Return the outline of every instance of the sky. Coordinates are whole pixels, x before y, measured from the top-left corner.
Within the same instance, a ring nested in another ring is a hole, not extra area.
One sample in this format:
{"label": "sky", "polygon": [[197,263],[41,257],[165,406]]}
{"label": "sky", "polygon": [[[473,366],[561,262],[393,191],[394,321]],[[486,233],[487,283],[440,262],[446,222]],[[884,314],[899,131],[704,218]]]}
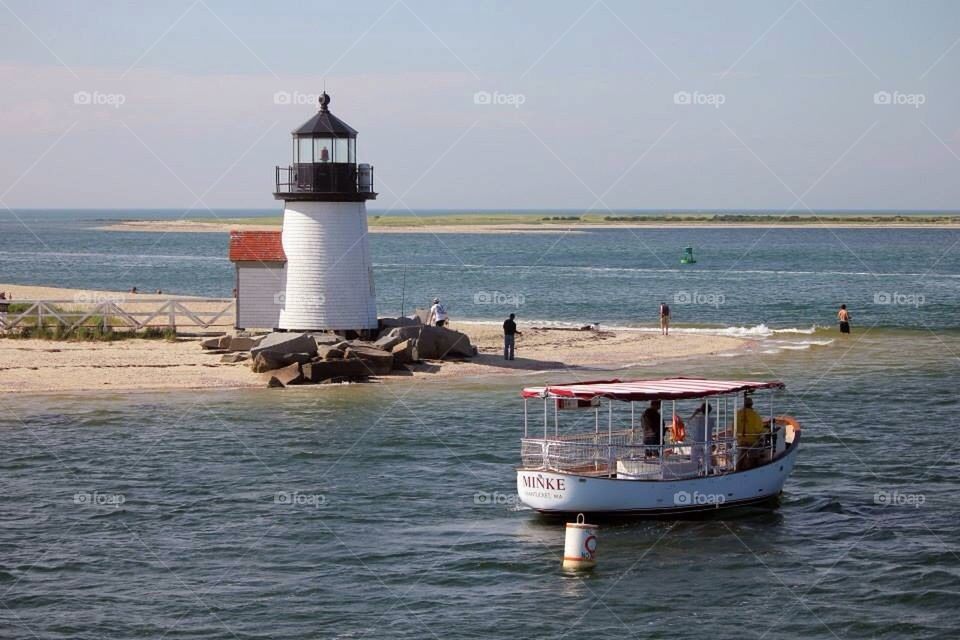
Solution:
{"label": "sky", "polygon": [[806,212],[825,209],[960,210],[960,2],[921,2],[774,0],[723,2],[370,0],[359,2],[52,2],[0,0],[0,206],[19,208],[172,208],[201,213],[208,208],[281,208],[272,197],[275,166],[290,163],[290,131],[314,115],[317,93],[327,88],[333,112],[359,131],[358,158],[375,166],[377,209],[399,213],[422,209],[568,209],[596,211],[632,209],[767,209]]}

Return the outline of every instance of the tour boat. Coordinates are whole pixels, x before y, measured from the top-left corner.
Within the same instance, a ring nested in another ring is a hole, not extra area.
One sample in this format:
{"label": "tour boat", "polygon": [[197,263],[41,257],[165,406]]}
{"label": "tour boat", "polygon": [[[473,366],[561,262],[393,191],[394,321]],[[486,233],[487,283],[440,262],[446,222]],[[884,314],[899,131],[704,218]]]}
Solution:
{"label": "tour boat", "polygon": [[[521,444],[522,465],[517,469],[517,489],[520,501],[537,511],[550,514],[605,514],[659,515],[731,508],[772,501],[780,494],[797,458],[801,429],[795,418],[774,413],[775,396],[785,385],[778,381],[714,380],[681,377],[655,380],[604,380],[526,388],[521,392],[524,400],[524,434]],[[540,421],[530,413],[530,401],[539,399],[543,402],[543,437],[530,434],[531,421]],[[649,407],[656,401],[660,406],[659,412]]]}

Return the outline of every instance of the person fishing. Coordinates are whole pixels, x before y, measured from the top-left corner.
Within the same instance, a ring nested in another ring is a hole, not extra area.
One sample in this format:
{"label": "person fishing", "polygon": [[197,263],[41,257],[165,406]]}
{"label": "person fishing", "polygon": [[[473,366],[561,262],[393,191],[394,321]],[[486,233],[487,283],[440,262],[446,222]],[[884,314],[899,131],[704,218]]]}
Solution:
{"label": "person fishing", "polygon": [[434,298],[432,306],[429,313],[428,324],[443,327],[447,323],[448,317],[446,310],[439,298]]}
{"label": "person fishing", "polygon": [[517,330],[514,313],[510,313],[508,318],[503,322],[504,342],[504,360],[515,360],[515,339],[517,335],[522,335],[522,332]]}

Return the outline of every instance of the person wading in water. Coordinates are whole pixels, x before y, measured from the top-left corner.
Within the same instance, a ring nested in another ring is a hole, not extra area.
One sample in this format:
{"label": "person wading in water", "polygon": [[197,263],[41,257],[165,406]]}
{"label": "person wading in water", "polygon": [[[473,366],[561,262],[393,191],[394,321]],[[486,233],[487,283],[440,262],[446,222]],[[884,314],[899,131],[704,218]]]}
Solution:
{"label": "person wading in water", "polygon": [[841,334],[850,334],[850,327],[849,323],[850,319],[850,315],[845,304],[841,304],[840,308],[837,314],[837,317],[839,321],[839,326]]}

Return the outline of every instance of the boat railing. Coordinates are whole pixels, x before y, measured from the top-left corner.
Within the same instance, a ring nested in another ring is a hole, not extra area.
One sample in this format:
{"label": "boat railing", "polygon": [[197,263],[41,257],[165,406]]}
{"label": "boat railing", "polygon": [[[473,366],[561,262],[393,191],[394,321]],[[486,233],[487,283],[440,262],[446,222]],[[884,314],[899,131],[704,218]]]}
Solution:
{"label": "boat railing", "polygon": [[748,459],[752,465],[770,461],[782,447],[776,445],[783,440],[783,429],[779,428],[771,437],[767,436],[753,447],[741,447],[730,434],[714,438],[708,443],[683,442],[660,445],[643,444],[641,430],[628,430],[611,433],[594,433],[536,438],[523,438],[521,444],[521,456],[524,469],[561,472],[608,477],[651,480],[692,478],[733,472]]}

